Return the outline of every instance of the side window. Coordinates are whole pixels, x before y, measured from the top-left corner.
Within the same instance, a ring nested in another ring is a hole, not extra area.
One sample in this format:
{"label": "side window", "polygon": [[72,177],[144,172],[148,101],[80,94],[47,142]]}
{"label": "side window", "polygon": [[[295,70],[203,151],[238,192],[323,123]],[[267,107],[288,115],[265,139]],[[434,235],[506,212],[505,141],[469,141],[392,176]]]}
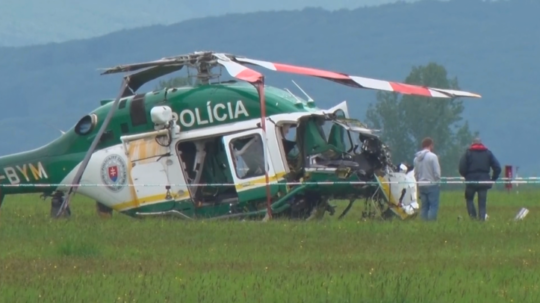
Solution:
{"label": "side window", "polygon": [[262,138],[259,134],[255,134],[233,139],[230,143],[230,147],[237,177],[241,179],[251,178],[260,176],[264,176],[265,171],[264,166],[264,154]]}
{"label": "side window", "polygon": [[296,141],[296,126],[292,125],[284,125],[281,129],[284,139],[294,142]]}
{"label": "side window", "polygon": [[296,156],[298,153],[298,149],[296,143],[296,126],[294,125],[285,125],[280,128],[284,141],[283,139],[283,145],[285,152],[285,156]]}

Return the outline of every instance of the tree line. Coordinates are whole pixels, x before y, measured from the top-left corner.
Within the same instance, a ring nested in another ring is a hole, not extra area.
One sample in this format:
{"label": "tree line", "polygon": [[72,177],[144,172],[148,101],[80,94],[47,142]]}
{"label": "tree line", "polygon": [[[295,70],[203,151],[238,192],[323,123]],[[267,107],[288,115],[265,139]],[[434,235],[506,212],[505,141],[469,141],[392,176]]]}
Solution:
{"label": "tree line", "polygon": [[[468,123],[462,116],[464,109],[463,102],[458,99],[449,99],[421,97],[385,92],[379,92],[375,103],[369,105],[366,115],[366,122],[371,128],[382,129],[381,138],[390,146],[395,163],[403,162],[412,163],[415,152],[419,150],[421,142],[425,137],[430,137],[434,140],[435,146],[434,152],[438,155],[443,176],[458,176],[458,167],[459,159],[474,137],[479,135],[479,132],[473,132],[469,127]],[[446,70],[442,65],[432,62],[424,66],[414,66],[403,83],[449,89],[459,90],[458,78],[449,78]]]}

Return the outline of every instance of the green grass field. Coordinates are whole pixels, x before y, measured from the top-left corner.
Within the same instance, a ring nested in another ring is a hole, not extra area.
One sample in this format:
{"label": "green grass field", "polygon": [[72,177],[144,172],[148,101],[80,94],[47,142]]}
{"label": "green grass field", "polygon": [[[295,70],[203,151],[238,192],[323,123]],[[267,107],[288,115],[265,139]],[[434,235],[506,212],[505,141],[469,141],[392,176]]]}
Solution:
{"label": "green grass field", "polygon": [[[0,214],[0,302],[325,302],[540,302],[540,264],[539,260],[540,244],[540,192],[525,191],[518,194],[490,191],[488,198],[489,221],[482,223],[468,221],[462,192],[443,193],[438,222],[427,223],[419,221],[366,222],[358,221],[361,203],[342,220],[329,216],[321,222],[203,222],[191,222],[156,219],[136,220],[116,214],[109,220],[97,218],[93,202],[78,198],[72,204],[73,218],[55,221],[48,219],[49,202],[33,197],[7,197]],[[522,221],[514,223],[513,218],[521,207],[527,207],[531,213]]]}

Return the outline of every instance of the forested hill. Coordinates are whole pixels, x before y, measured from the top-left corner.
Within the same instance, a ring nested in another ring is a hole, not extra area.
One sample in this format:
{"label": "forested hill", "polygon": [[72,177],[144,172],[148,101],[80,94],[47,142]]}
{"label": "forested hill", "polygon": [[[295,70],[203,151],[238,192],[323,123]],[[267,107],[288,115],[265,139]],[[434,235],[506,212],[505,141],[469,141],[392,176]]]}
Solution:
{"label": "forested hill", "polygon": [[[99,76],[98,68],[202,50],[224,51],[262,59],[305,65],[350,73],[355,75],[402,81],[414,66],[434,61],[445,66],[452,77],[457,75],[461,88],[483,94],[483,100],[466,99],[466,117],[474,130],[479,130],[485,142],[499,157],[501,162],[520,166],[520,171],[535,175],[540,169],[536,154],[540,146],[537,118],[540,112],[536,83],[540,77],[539,41],[540,33],[540,1],[519,0],[500,2],[485,2],[470,0],[456,0],[449,2],[426,1],[413,4],[402,3],[369,8],[330,12],[318,9],[306,9],[301,11],[240,14],[192,20],[167,26],[155,26],[123,31],[92,39],[22,48],[0,48],[0,87],[3,109],[0,113],[0,135],[9,139],[0,148],[2,154],[21,151],[43,145],[61,133],[53,128],[70,128],[85,113],[98,106],[100,99],[115,97],[120,85],[118,76]],[[367,105],[375,100],[375,92],[355,89],[320,79],[314,79],[264,70],[268,84],[295,89],[290,80],[294,78],[321,106],[328,107],[345,99],[350,102],[353,116],[363,119]],[[152,83],[143,88],[154,88]]]}
{"label": "forested hill", "polygon": [[221,15],[229,13],[248,13],[262,11],[301,9],[308,6],[319,7],[330,10],[343,9],[352,9],[363,6],[378,5],[399,1],[418,1],[416,0],[281,0],[264,1],[242,0],[151,0],[94,0],[90,1],[42,0],[0,0],[0,46],[20,46],[89,38],[106,34],[119,30],[158,24],[170,24],[190,19]]}

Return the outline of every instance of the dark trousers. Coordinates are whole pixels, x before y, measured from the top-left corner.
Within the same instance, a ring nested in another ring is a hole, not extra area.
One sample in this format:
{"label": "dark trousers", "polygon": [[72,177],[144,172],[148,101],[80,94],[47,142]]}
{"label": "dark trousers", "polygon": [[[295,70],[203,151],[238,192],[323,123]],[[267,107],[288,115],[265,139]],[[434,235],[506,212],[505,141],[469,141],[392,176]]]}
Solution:
{"label": "dark trousers", "polygon": [[[486,217],[487,197],[487,193],[488,189],[486,188],[473,187],[468,185],[465,190],[465,197],[467,206],[467,210],[469,215],[472,219],[479,219],[484,222]],[[479,209],[478,218],[476,211],[474,203],[474,199],[476,192],[478,195],[478,211]]]}

